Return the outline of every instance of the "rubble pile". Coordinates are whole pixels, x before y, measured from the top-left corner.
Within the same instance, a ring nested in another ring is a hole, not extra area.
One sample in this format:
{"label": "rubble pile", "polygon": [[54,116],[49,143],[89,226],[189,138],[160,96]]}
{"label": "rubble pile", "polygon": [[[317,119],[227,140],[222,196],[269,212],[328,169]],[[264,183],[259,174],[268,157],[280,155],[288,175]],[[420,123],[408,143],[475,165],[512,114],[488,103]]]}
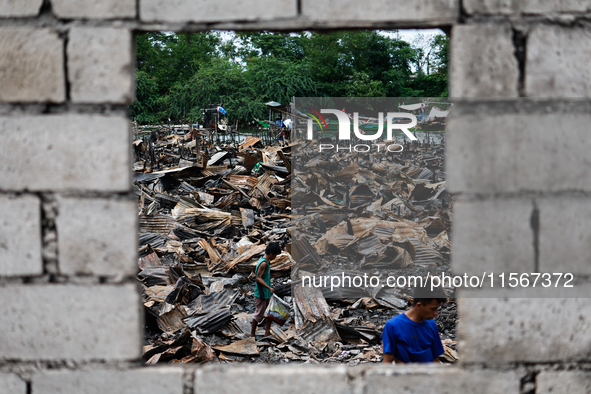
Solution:
{"label": "rubble pile", "polygon": [[[304,142],[285,146],[263,146],[261,139],[253,136],[246,137],[241,144],[208,144],[207,137],[187,142],[180,135],[160,133],[135,142],[134,185],[138,200],[140,230],[139,241],[138,280],[142,283],[146,325],[143,359],[146,363],[271,362],[339,362],[351,365],[381,361],[381,332],[386,320],[411,307],[410,287],[386,288],[367,287],[335,290],[327,286],[302,286],[302,277],[307,273],[375,271],[382,279],[391,274],[424,274],[449,271],[449,241],[450,209],[453,199],[445,190],[442,145],[416,145],[407,147],[402,154],[384,155],[380,158],[355,154],[330,157],[316,152]],[[269,242],[279,242],[284,252],[271,262],[272,287],[277,295],[292,306],[290,319],[282,326],[273,323],[270,337],[264,337],[264,328],[260,326],[254,339],[249,336],[254,309],[254,268]],[[437,321],[446,349],[441,361],[454,362],[458,359],[454,343],[457,318],[455,302],[443,306]],[[297,161],[292,152],[296,148],[298,152]]]}

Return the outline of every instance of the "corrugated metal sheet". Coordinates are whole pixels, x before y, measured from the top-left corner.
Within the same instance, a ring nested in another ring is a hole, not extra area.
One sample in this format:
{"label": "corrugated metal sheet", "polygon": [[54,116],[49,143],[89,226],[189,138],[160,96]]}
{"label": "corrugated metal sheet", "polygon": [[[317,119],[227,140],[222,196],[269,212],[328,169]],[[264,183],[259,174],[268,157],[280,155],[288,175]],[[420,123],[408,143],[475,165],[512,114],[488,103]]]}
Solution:
{"label": "corrugated metal sheet", "polygon": [[259,181],[256,177],[245,175],[235,175],[231,174],[226,176],[225,179],[231,183],[233,185],[237,187],[246,187],[249,189],[253,188],[258,182]]}
{"label": "corrugated metal sheet", "polygon": [[239,295],[238,291],[227,289],[221,292],[216,292],[206,295],[203,294],[198,297],[186,306],[191,310],[191,314],[200,314],[212,312],[223,307],[228,307],[233,304]]}
{"label": "corrugated metal sheet", "polygon": [[208,161],[207,163],[207,167],[216,165],[217,163],[222,161],[224,158],[229,152],[227,151],[216,152]]}
{"label": "corrugated metal sheet", "polygon": [[162,234],[147,232],[143,232],[145,233],[140,233],[139,238],[139,245],[150,245],[154,248],[159,248],[163,246],[166,242],[166,236]]}
{"label": "corrugated metal sheet", "polygon": [[134,174],[133,176],[133,180],[134,182],[145,183],[150,183],[164,176],[165,174],[144,173],[142,174]]}
{"label": "corrugated metal sheet", "polygon": [[425,266],[435,266],[443,262],[443,256],[436,250],[427,245],[419,240],[415,238],[410,238],[409,241],[415,246],[416,254],[414,258],[414,263],[418,265]]}
{"label": "corrugated metal sheet", "polygon": [[142,269],[146,267],[152,267],[163,266],[163,264],[158,256],[155,252],[152,252],[140,258],[139,257],[138,264],[139,268]]}
{"label": "corrugated metal sheet", "polygon": [[353,163],[335,174],[335,178],[345,178],[349,179],[353,178],[353,176],[359,172],[360,168],[358,164],[357,163]]}
{"label": "corrugated metal sheet", "polygon": [[182,321],[184,314],[180,309],[176,308],[162,315],[157,318],[157,322],[158,326],[161,330],[165,332],[171,333],[184,329],[186,324]]}
{"label": "corrugated metal sheet", "polygon": [[265,173],[259,177],[258,180],[249,192],[248,195],[251,196],[254,194],[257,189],[261,191],[265,197],[268,193],[273,184],[276,183],[276,180],[270,177],[268,173]]}
{"label": "corrugated metal sheet", "polygon": [[252,147],[258,143],[262,142],[261,141],[261,138],[256,137],[252,136],[247,136],[244,141],[240,146],[240,150],[248,149],[248,148]]}
{"label": "corrugated metal sheet", "polygon": [[170,216],[161,214],[149,215],[142,214],[139,218],[140,229],[140,233],[145,233],[147,232],[168,235],[177,225],[176,220]]}
{"label": "corrugated metal sheet", "polygon": [[255,338],[250,337],[224,346],[213,346],[213,349],[223,352],[228,353],[240,355],[248,355],[252,356],[259,355],[256,344]]}
{"label": "corrugated metal sheet", "polygon": [[233,318],[229,308],[221,308],[204,315],[186,317],[184,321],[186,325],[193,329],[195,329],[201,334],[209,334],[214,333],[229,322]]}
{"label": "corrugated metal sheet", "polygon": [[303,339],[309,342],[319,342],[326,343],[340,340],[338,333],[335,327],[330,313],[330,309],[321,291],[312,287],[304,287],[301,285],[296,285],[293,290],[295,307],[296,307],[303,320],[299,328],[297,319],[296,321],[296,328],[301,335]]}

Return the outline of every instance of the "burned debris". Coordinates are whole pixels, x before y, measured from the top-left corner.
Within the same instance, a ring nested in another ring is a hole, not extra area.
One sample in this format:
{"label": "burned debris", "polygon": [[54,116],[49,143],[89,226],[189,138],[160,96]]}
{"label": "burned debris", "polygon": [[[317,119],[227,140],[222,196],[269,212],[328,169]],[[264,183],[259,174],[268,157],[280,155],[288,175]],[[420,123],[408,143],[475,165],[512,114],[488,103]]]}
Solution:
{"label": "burned debris", "polygon": [[[199,130],[189,138],[166,131],[135,143],[134,189],[138,199],[139,239],[138,280],[142,283],[146,328],[143,358],[146,363],[306,362],[311,363],[338,362],[350,365],[381,362],[381,332],[386,321],[411,307],[410,285],[391,287],[367,285],[356,287],[334,287],[322,282],[322,276],[374,274],[383,282],[388,275],[424,275],[428,272],[449,272],[451,242],[449,235],[453,197],[446,192],[443,162],[443,141],[405,144],[403,153],[384,154],[381,158],[353,153],[336,156],[327,155],[312,148],[308,141],[266,145],[260,136],[211,137],[210,130]],[[270,336],[264,337],[264,327],[258,326],[256,338],[250,337],[250,327],[254,311],[255,265],[269,242],[278,242],[284,251],[271,262],[272,288],[289,305],[291,316],[282,327],[273,323]],[[457,316],[453,295],[450,291],[450,302],[444,306],[437,320],[446,351],[441,360],[450,364],[458,360],[454,341]]]}

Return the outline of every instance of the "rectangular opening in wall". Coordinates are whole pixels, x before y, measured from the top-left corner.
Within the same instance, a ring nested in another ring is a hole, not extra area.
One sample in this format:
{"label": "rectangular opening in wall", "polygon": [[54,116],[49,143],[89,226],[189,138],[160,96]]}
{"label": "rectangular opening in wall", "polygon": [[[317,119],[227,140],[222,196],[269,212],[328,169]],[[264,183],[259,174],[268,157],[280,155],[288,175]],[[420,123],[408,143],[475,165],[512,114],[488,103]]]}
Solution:
{"label": "rectangular opening in wall", "polygon": [[[450,257],[451,196],[445,191],[445,120],[452,105],[447,98],[448,37],[440,30],[354,31],[251,32],[214,31],[182,34],[165,32],[136,35],[136,102],[130,109],[134,127],[134,189],[138,197],[139,235],[138,279],[142,285],[145,314],[145,338],[143,358],[147,364],[188,363],[340,363],[351,365],[382,362],[382,332],[388,320],[411,309],[416,278],[451,272]],[[455,363],[457,313],[454,295],[446,289],[448,299],[435,318],[445,353],[438,359],[446,363]],[[255,273],[266,255],[271,270],[262,269],[259,282]],[[268,311],[258,299],[271,296],[267,286],[274,290]],[[349,139],[341,134],[341,121],[348,122]],[[393,130],[393,123],[414,124]],[[341,286],[347,276],[353,284]]]}

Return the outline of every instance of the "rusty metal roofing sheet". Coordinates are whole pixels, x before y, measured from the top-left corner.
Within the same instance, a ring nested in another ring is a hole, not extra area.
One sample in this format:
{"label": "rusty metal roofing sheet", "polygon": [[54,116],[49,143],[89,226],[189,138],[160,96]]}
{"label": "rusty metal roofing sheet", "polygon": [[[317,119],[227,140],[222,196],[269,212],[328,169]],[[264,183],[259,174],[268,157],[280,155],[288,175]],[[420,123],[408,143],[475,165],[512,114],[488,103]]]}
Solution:
{"label": "rusty metal roofing sheet", "polygon": [[170,216],[161,214],[149,215],[142,214],[139,218],[140,228],[141,233],[151,232],[149,233],[167,234],[174,229],[177,225],[176,220]]}
{"label": "rusty metal roofing sheet", "polygon": [[416,253],[413,260],[415,264],[423,266],[435,266],[443,262],[443,256],[436,250],[415,238],[409,238],[409,240],[413,245],[415,249]]}
{"label": "rusty metal roofing sheet", "polygon": [[213,346],[213,349],[223,352],[228,353],[240,355],[258,356],[259,354],[257,349],[256,342],[255,338],[250,337],[224,346]]}

